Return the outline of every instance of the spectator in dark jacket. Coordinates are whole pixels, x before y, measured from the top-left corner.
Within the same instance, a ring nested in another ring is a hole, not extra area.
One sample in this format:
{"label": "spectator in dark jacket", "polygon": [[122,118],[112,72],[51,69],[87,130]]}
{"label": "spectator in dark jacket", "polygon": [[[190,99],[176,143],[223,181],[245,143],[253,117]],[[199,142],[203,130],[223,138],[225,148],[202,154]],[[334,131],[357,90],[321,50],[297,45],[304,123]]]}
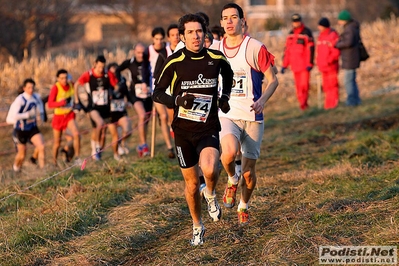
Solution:
{"label": "spectator in dark jacket", "polygon": [[360,27],[358,22],[352,19],[351,15],[348,10],[344,10],[339,13],[338,18],[338,24],[344,27],[344,29],[338,41],[335,46],[336,48],[340,49],[342,62],[342,69],[344,69],[344,83],[347,93],[347,99],[346,104],[349,106],[356,106],[360,104],[361,100],[359,96],[359,92],[356,80],[356,70],[360,65],[359,40],[360,42]]}
{"label": "spectator in dark jacket", "polygon": [[308,108],[308,102],[307,104],[309,90],[310,72],[313,67],[314,55],[314,44],[312,31],[303,24],[301,16],[298,14],[293,14],[291,18],[293,28],[287,37],[286,42],[281,73],[284,74],[286,68],[290,66],[291,69],[294,74],[297,97],[301,110],[304,110]]}

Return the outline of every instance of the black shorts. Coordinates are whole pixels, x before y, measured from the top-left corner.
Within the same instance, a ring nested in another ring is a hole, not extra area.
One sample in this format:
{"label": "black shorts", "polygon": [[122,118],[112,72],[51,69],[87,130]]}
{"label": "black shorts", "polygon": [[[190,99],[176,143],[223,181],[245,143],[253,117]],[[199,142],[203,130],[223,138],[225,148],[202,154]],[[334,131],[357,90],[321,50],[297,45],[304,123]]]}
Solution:
{"label": "black shorts", "polygon": [[33,136],[40,133],[40,132],[37,126],[36,126],[31,129],[32,130],[27,131],[17,130],[19,129],[14,129],[12,136],[13,136],[13,140],[16,145],[18,144],[22,144],[26,145],[30,141]]}
{"label": "black shorts", "polygon": [[175,138],[175,144],[177,155],[178,160],[179,158],[179,164],[181,168],[189,168],[195,165],[199,162],[199,157],[200,153],[204,148],[209,147],[213,147],[219,151],[219,132],[216,130],[212,130],[200,133],[190,132],[177,129],[174,130]]}
{"label": "black shorts", "polygon": [[127,116],[127,112],[125,111],[123,112],[111,112],[111,117],[110,119],[111,123],[115,123],[119,121],[119,119],[125,116]]}
{"label": "black shorts", "polygon": [[153,107],[153,101],[151,97],[149,97],[145,99],[139,98],[135,98],[135,101],[133,102],[138,102],[138,101],[142,102],[146,113],[151,112]]}
{"label": "black shorts", "polygon": [[[107,104],[107,106],[94,106],[91,111],[96,110],[99,114],[102,119],[103,117],[104,123],[110,123],[110,119],[111,115],[110,108]],[[93,128],[97,127],[96,126],[96,124],[94,120],[93,121],[91,117],[90,116],[90,120]]]}

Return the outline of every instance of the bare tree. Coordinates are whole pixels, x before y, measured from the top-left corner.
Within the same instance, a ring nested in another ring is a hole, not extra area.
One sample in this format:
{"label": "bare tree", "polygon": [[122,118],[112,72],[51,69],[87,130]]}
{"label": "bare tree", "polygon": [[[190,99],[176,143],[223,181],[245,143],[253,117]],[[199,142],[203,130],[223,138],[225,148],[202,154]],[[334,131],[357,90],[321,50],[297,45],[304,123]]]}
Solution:
{"label": "bare tree", "polygon": [[2,8],[0,12],[1,16],[8,18],[23,26],[22,34],[23,38],[16,43],[15,43],[10,52],[27,50],[32,56],[38,55],[41,49],[46,47],[52,43],[52,39],[60,29],[65,28],[70,8],[71,8],[71,1],[65,0],[50,0],[46,1],[36,0],[24,0],[14,1],[0,0]]}

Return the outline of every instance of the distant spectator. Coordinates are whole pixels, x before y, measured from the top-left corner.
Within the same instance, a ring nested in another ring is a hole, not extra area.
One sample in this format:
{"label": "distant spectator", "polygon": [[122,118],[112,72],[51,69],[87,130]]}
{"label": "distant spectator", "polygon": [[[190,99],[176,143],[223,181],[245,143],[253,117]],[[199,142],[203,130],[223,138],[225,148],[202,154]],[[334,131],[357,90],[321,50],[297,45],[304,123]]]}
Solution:
{"label": "distant spectator", "polygon": [[324,93],[325,98],[324,107],[326,109],[331,109],[337,107],[339,102],[339,92],[338,79],[339,59],[340,51],[333,46],[337,43],[339,37],[338,33],[330,27],[330,21],[326,18],[321,18],[318,24],[318,28],[320,32],[316,47],[317,51],[317,56],[316,63],[318,68],[322,75],[322,86]]}
{"label": "distant spectator", "polygon": [[297,98],[299,102],[301,110],[304,110],[308,108],[308,102],[307,104],[309,87],[310,72],[313,67],[314,53],[314,44],[312,31],[303,24],[301,16],[298,14],[293,14],[291,18],[292,20],[292,29],[287,37],[283,60],[283,66],[280,73],[284,74],[287,67],[291,66],[291,69],[294,73],[296,88]]}
{"label": "distant spectator", "polygon": [[221,27],[216,25],[212,27],[211,26],[210,30],[213,36],[213,39],[217,41],[220,41],[222,38],[224,34],[224,29]]}
{"label": "distant spectator", "polygon": [[348,10],[344,10],[339,13],[338,18],[338,24],[344,27],[343,33],[339,36],[339,40],[336,44],[335,47],[341,51],[342,67],[344,70],[344,84],[346,89],[347,95],[346,105],[350,106],[356,106],[360,104],[361,100],[359,96],[359,92],[358,87],[356,80],[356,69],[359,68],[360,64],[359,43],[360,39],[360,27],[358,22],[352,19],[351,15]]}

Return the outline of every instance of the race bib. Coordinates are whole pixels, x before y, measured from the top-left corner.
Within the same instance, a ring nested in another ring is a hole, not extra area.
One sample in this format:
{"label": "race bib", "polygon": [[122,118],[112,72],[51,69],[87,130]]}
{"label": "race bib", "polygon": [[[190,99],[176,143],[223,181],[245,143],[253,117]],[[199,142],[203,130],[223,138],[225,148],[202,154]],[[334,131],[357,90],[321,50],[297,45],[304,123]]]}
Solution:
{"label": "race bib", "polygon": [[151,96],[151,91],[147,85],[147,90],[146,92],[142,90],[142,85],[140,82],[139,84],[135,84],[135,91],[136,97],[143,99],[145,99]]}
{"label": "race bib", "polygon": [[211,109],[212,99],[213,95],[208,95],[192,93],[196,97],[194,101],[193,107],[190,109],[186,109],[180,106],[178,112],[178,117],[180,118],[189,120],[197,122],[201,122],[205,123],[209,115],[210,109]]}
{"label": "race bib", "polygon": [[111,99],[111,104],[110,108],[111,112],[121,112],[125,111],[125,103],[124,99],[117,99],[119,100],[114,99],[112,101]]}
{"label": "race bib", "polygon": [[243,70],[235,70],[234,73],[233,82],[231,92],[231,97],[247,97],[247,79],[246,72]]}
{"label": "race bib", "polygon": [[99,106],[103,106],[108,104],[108,91],[102,88],[98,90],[92,92],[92,96],[93,102],[94,104]]}

